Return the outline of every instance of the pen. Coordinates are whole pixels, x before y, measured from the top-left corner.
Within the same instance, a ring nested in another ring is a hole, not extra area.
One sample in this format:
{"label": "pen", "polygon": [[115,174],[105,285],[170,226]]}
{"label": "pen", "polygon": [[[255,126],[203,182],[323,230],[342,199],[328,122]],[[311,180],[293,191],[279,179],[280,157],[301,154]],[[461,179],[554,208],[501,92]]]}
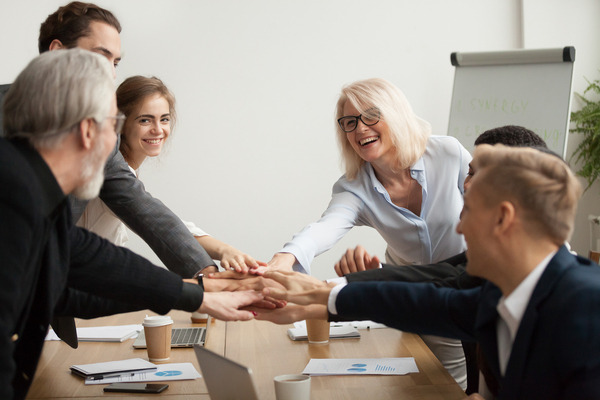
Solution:
{"label": "pen", "polygon": [[124,373],[121,373],[117,374],[104,375],[94,376],[90,376],[89,378],[92,380],[101,380],[105,378],[119,377],[124,376],[133,376],[136,374],[134,373],[128,373],[122,374]]}

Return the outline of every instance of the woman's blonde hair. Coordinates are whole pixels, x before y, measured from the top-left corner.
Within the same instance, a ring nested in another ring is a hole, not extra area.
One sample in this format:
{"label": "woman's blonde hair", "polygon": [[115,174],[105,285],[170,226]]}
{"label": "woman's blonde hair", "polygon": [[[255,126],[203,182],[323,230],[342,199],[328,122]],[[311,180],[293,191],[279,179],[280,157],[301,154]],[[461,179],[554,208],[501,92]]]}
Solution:
{"label": "woman's blonde hair", "polygon": [[339,127],[337,120],[343,116],[343,107],[348,100],[356,109],[361,114],[372,108],[379,109],[381,117],[388,125],[390,137],[397,154],[397,163],[395,167],[399,171],[407,168],[414,164],[424,154],[427,142],[431,134],[431,127],[429,123],[416,116],[407,100],[402,92],[390,82],[384,79],[376,78],[359,81],[344,86],[336,107],[336,129],[338,142],[341,150],[341,156],[346,172],[346,179],[354,180],[365,162],[353,149],[347,138],[347,134]]}

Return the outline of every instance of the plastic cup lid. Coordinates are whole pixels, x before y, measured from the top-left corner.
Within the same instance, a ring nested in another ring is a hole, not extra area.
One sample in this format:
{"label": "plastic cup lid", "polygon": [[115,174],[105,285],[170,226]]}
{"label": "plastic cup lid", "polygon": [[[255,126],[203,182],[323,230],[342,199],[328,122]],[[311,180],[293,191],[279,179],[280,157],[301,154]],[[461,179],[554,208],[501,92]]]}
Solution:
{"label": "plastic cup lid", "polygon": [[169,325],[173,323],[173,321],[170,316],[153,316],[149,317],[145,317],[143,324],[144,327],[156,327],[160,326]]}

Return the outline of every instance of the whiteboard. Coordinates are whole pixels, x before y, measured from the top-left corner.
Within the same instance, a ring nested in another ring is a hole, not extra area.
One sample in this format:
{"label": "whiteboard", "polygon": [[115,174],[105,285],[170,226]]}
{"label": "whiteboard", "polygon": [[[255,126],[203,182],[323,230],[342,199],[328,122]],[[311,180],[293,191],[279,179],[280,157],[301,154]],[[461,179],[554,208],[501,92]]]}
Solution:
{"label": "whiteboard", "polygon": [[563,49],[525,50],[502,52],[476,53],[453,53],[451,57],[453,63],[456,67],[448,130],[448,134],[457,138],[468,151],[473,152],[475,139],[485,130],[506,125],[520,125],[532,130],[544,139],[549,148],[564,158],[566,154],[574,58],[575,53],[574,48],[568,47]]}

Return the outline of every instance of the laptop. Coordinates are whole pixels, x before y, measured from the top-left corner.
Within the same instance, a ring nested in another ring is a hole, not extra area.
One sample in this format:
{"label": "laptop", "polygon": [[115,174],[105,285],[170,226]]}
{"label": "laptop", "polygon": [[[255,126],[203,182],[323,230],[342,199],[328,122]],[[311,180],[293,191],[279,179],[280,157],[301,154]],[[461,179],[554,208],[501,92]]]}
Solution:
{"label": "laptop", "polygon": [[[173,328],[172,330],[171,347],[192,347],[195,345],[204,346],[210,325],[211,318],[208,318],[206,327]],[[133,347],[137,349],[143,349],[147,347],[145,337],[144,330],[142,330],[137,339],[133,342]]]}
{"label": "laptop", "polygon": [[200,346],[196,345],[194,348],[211,400],[225,400],[236,399],[259,400],[253,379],[251,369],[245,367]]}

